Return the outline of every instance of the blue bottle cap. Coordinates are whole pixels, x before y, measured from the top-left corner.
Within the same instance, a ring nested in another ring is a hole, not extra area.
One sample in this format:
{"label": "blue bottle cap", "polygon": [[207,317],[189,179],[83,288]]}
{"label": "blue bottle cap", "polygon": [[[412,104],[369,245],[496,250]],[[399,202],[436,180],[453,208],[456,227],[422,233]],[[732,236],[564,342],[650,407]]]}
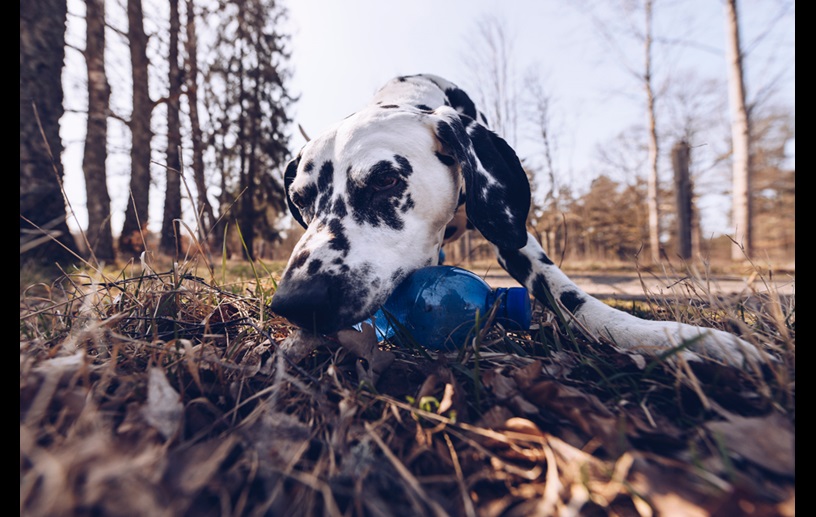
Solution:
{"label": "blue bottle cap", "polygon": [[506,298],[507,318],[517,324],[519,330],[529,330],[532,318],[530,297],[527,289],[523,287],[512,287],[507,289]]}

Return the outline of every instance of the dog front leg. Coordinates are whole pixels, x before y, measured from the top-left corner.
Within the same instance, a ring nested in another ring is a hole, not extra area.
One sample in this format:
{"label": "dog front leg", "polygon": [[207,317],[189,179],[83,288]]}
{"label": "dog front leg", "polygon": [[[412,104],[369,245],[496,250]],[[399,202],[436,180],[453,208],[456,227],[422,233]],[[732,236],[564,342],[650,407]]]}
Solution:
{"label": "dog front leg", "polygon": [[681,345],[688,345],[681,353],[688,359],[699,360],[701,356],[711,357],[735,366],[744,366],[746,360],[757,361],[762,356],[755,346],[728,332],[676,322],[644,320],[609,306],[586,293],[567,277],[550,259],[533,236],[528,233],[526,246],[517,250],[501,249],[495,246],[499,262],[505,270],[532,293],[536,299],[547,307],[563,314],[571,328],[577,331],[588,332],[594,339],[605,338],[625,350],[654,356]]}

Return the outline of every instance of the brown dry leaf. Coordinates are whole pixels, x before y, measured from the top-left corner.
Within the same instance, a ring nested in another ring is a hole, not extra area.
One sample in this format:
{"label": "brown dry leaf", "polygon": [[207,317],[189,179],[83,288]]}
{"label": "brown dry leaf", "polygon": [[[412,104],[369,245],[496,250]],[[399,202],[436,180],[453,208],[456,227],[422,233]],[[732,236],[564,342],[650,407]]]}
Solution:
{"label": "brown dry leaf", "polygon": [[543,438],[545,435],[536,424],[526,418],[513,417],[507,419],[504,424],[504,428],[509,431],[541,438]]}
{"label": "brown dry leaf", "polygon": [[319,345],[323,344],[324,340],[321,336],[319,336],[299,330],[295,330],[279,344],[279,350],[287,356],[294,363],[298,363],[314,351]]}
{"label": "brown dry leaf", "polygon": [[497,429],[502,428],[505,422],[511,418],[513,418],[513,414],[505,406],[497,405],[485,411],[476,423],[477,428],[478,427],[489,429]]}
{"label": "brown dry leaf", "polygon": [[261,403],[244,422],[245,426],[242,433],[245,447],[254,450],[271,465],[282,470],[289,468],[296,463],[309,446],[312,433],[311,428],[299,420],[296,416],[274,410],[265,403]]}
{"label": "brown dry leaf", "polygon": [[568,376],[578,364],[574,356],[564,351],[554,351],[548,357],[548,362],[542,365],[543,371],[549,376],[555,378],[564,378]]}
{"label": "brown dry leaf", "polygon": [[699,469],[693,466],[654,455],[634,453],[634,464],[628,478],[629,486],[655,509],[657,515],[700,517],[708,517],[712,515],[711,509],[717,505],[727,493],[730,487],[719,479],[712,477],[701,479]]}
{"label": "brown dry leaf", "polygon": [[192,496],[207,484],[213,477],[236,443],[236,435],[228,435],[194,445],[189,448],[177,449],[170,452],[167,469],[164,474],[164,479],[177,495]]}
{"label": "brown dry leaf", "polygon": [[541,411],[552,411],[567,419],[574,424],[583,432],[589,436],[599,438],[613,452],[618,449],[625,438],[619,432],[616,419],[613,413],[606,408],[597,397],[556,381],[544,380],[533,384],[522,390],[527,400],[536,405]]}
{"label": "brown dry leaf", "polygon": [[519,387],[523,390],[527,389],[531,384],[541,378],[543,370],[541,361],[537,360],[525,366],[517,369],[512,372],[512,376]]}
{"label": "brown dry leaf", "polygon": [[748,418],[728,413],[726,421],[710,422],[704,425],[707,429],[722,438],[722,444],[732,452],[760,466],[778,474],[792,477],[795,473],[795,436],[790,422],[783,416],[778,413],[772,413],[767,416]]}
{"label": "brown dry leaf", "polygon": [[486,371],[482,376],[482,381],[485,387],[490,390],[500,403],[505,403],[518,413],[532,415],[538,413],[539,409],[525,399],[519,391],[515,380],[504,375],[497,369]]}
{"label": "brown dry leaf", "polygon": [[637,405],[629,404],[620,408],[626,414],[627,428],[627,433],[639,440],[639,444],[649,443],[652,450],[656,447],[680,448],[686,444],[686,438],[682,430],[669,418],[657,411],[650,411],[646,404]]}
{"label": "brown dry leaf", "polygon": [[269,375],[272,369],[271,353],[270,341],[266,340],[255,346],[247,345],[248,349],[240,361],[240,365],[244,368],[243,375],[246,377],[251,377],[261,373]]}
{"label": "brown dry leaf", "polygon": [[164,438],[168,439],[175,435],[181,424],[181,419],[183,412],[183,406],[180,395],[169,383],[162,369],[157,367],[151,367],[149,371],[148,384],[148,394],[146,403],[142,410],[142,414],[147,422],[161,433]]}
{"label": "brown dry leaf", "polygon": [[62,356],[47,360],[33,367],[31,372],[21,384],[21,416],[25,412],[24,422],[28,425],[33,425],[40,421],[46,414],[49,406],[60,384],[65,382],[81,368],[85,360],[85,353],[83,349],[69,356]]}
{"label": "brown dry leaf", "polygon": [[380,376],[394,361],[397,356],[392,352],[379,349],[374,328],[368,324],[361,324],[362,331],[357,331],[353,329],[345,329],[337,332],[336,336],[341,345],[359,358],[365,360],[368,364],[368,368],[358,362],[358,375],[373,385],[375,385]]}

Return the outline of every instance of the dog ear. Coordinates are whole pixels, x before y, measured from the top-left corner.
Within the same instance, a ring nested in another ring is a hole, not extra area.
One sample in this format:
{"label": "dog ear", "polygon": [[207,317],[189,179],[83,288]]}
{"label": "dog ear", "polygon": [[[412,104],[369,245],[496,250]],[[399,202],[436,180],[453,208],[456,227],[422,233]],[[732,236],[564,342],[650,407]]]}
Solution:
{"label": "dog ear", "polygon": [[293,159],[287,164],[284,174],[284,188],[288,207],[293,217],[302,227],[307,228],[308,225],[305,223],[298,209],[292,201],[289,190],[291,184],[296,176],[298,165],[300,161],[300,156]]}
{"label": "dog ear", "polygon": [[526,221],[530,207],[531,193],[528,178],[514,150],[500,137],[468,116],[446,107],[434,111],[442,120],[437,123],[435,130],[437,138],[460,166],[465,183],[466,197],[466,211],[469,221],[492,243],[502,248],[519,249],[527,243]]}

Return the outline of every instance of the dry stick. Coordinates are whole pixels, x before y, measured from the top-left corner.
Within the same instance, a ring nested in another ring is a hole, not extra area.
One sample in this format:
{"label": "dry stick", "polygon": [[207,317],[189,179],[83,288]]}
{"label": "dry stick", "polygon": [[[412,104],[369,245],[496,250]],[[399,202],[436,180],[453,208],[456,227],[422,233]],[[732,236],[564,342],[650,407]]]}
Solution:
{"label": "dry stick", "polygon": [[100,270],[75,252],[69,248],[63,243],[58,240],[50,233],[40,227],[39,226],[22,215],[19,215],[22,219],[34,227],[42,232],[61,246],[72,255],[85,264],[91,269],[95,270],[100,273],[102,273]]}
{"label": "dry stick", "polygon": [[[697,395],[705,409],[710,411],[711,405],[704,393],[700,382],[694,373],[689,364],[682,354],[678,354],[677,358],[681,368],[686,374],[688,379],[688,383],[692,389]],[[680,370],[678,370],[678,376],[680,376]]]}
{"label": "dry stick", "polygon": [[[196,219],[196,223],[199,229],[200,236],[206,240],[219,223],[226,215],[243,195],[247,188],[246,186],[238,195],[233,203],[229,205],[225,213],[220,215],[213,224],[211,228],[205,233],[200,218],[200,214],[194,207],[194,212]],[[166,165],[153,161],[158,165],[165,167],[166,169],[174,171],[178,173],[192,203],[193,201],[191,190],[184,176],[181,172],[174,169]],[[178,152],[179,160],[183,170],[183,161],[181,147],[179,147]],[[206,195],[206,191],[205,193],[199,193],[199,196]],[[210,256],[209,263],[212,263],[212,257]],[[197,240],[193,233],[193,238]],[[208,249],[208,254],[211,255],[211,254]],[[200,243],[198,246],[201,249]],[[211,276],[213,273],[211,269]]]}
{"label": "dry stick", "polygon": [[147,251],[147,245],[144,233],[142,230],[142,227],[139,215],[136,206],[135,200],[132,193],[132,189],[129,188],[129,193],[132,204],[134,208],[134,212],[139,230],[139,233],[143,243],[144,250]]}
{"label": "dry stick", "polygon": [[545,515],[553,514],[559,502],[559,494],[563,488],[563,484],[560,479],[558,473],[558,468],[555,454],[549,445],[544,445],[544,453],[546,458],[547,466],[544,491],[542,501],[539,506]]}
{"label": "dry stick", "polygon": [[[506,461],[497,454],[465,434],[450,428],[447,432],[467,443],[477,451],[501,467],[509,473],[530,481],[538,479],[541,475],[542,467],[537,464],[529,469],[524,469]],[[515,444],[510,440],[506,439],[502,441],[506,445],[512,446]],[[542,443],[534,442],[538,445],[545,446]],[[527,439],[523,441],[531,442]]]}
{"label": "dry stick", "polygon": [[447,512],[434,500],[430,498],[413,475],[397,457],[393,453],[377,434],[374,431],[373,427],[370,423],[365,422],[365,428],[368,433],[383,452],[386,457],[408,484],[411,489],[418,495],[424,499],[433,511],[434,515],[439,517],[448,516]]}
{"label": "dry stick", "polygon": [[[202,239],[207,240],[207,235],[204,231],[200,213],[195,207],[196,203],[195,204],[191,190],[183,174],[184,164],[182,152],[182,149],[179,145],[178,152],[180,167],[179,176],[186,189],[191,202],[196,220],[196,224],[198,228],[198,237],[191,232],[192,237],[196,243],[198,248],[207,262],[211,277],[214,282],[214,273],[210,264],[214,263],[208,245],[206,254],[199,241]],[[199,192],[199,197],[206,196],[206,192],[200,193]],[[184,224],[180,219],[179,223]]]}
{"label": "dry stick", "polygon": [[462,470],[454,447],[448,433],[443,433],[444,438],[448,448],[453,463],[457,481],[463,501],[465,512],[468,517],[476,517],[476,514],[472,499],[468,496],[467,489],[464,482]]}
{"label": "dry stick", "polygon": [[[82,229],[75,212],[65,192],[54,157],[43,128],[35,102],[32,101],[32,106],[39,130],[43,139],[44,144],[50,160],[54,174],[60,189],[60,191],[78,226],[82,237],[94,263],[99,264],[99,263],[85,233]],[[89,266],[93,269],[97,268]],[[24,218],[26,221],[31,222]],[[71,252],[72,254],[77,255]]]}
{"label": "dry stick", "polygon": [[[180,219],[175,219],[179,224],[185,227],[190,234],[195,244],[199,251],[206,260],[206,253],[201,244],[198,238],[196,238],[194,233],[184,221]],[[211,265],[213,261],[207,260],[207,268],[210,275],[211,282],[215,283],[214,271]]]}

